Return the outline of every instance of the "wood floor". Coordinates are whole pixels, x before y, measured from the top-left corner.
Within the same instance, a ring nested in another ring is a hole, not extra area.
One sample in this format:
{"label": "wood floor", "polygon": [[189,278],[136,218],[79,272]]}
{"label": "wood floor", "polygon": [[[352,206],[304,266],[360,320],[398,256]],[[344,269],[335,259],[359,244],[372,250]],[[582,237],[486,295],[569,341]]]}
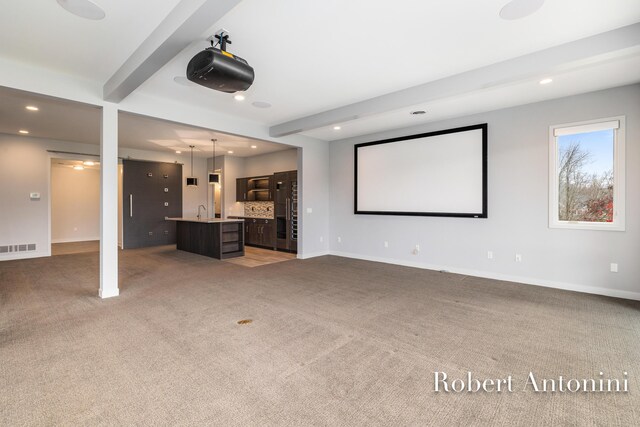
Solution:
{"label": "wood floor", "polygon": [[[296,254],[252,247],[245,247],[245,256],[236,258],[232,258],[224,261],[237,265],[250,268],[296,259]],[[100,250],[100,243],[98,239],[97,241],[72,242],[52,244],[52,255],[64,255],[97,252]]]}
{"label": "wood floor", "polygon": [[285,252],[275,251],[271,250],[245,246],[245,256],[243,257],[231,258],[224,261],[246,267],[255,267],[296,259],[297,255]]}
{"label": "wood floor", "polygon": [[51,255],[64,255],[81,253],[90,252],[99,252],[100,248],[100,243],[99,239],[94,241],[71,242],[63,243],[55,243],[51,245]]}

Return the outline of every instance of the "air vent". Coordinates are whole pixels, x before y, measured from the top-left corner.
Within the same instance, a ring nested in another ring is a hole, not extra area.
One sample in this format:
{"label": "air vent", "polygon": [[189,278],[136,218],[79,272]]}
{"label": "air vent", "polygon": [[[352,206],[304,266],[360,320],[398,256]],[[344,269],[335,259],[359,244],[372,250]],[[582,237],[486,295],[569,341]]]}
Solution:
{"label": "air vent", "polygon": [[1,245],[0,248],[0,254],[5,254],[17,252],[22,252],[35,251],[36,249],[36,244],[18,244],[14,245]]}

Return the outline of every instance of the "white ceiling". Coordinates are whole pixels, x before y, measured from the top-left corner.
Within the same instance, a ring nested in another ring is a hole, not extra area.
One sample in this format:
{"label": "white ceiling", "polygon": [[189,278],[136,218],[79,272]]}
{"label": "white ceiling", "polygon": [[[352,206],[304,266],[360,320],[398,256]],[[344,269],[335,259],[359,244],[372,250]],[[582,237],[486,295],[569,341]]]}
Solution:
{"label": "white ceiling", "polygon": [[56,0],[31,0],[4,2],[0,16],[0,56],[9,58],[34,65],[41,66],[102,83],[108,79],[179,2],[179,0],[105,0],[91,0],[106,12],[105,19],[98,21],[87,20],[71,14],[61,7]]}
{"label": "white ceiling", "polygon": [[[640,21],[640,0],[581,0],[547,1],[535,15],[516,21],[502,20],[497,14],[507,0],[393,1],[351,0],[347,2],[336,0],[317,2],[294,0],[245,0],[211,27],[211,32],[222,27],[230,31],[233,42],[230,51],[248,60],[255,69],[256,77],[243,102],[234,101],[233,96],[197,86],[186,87],[174,83],[173,78],[184,74],[189,59],[207,44],[198,40],[170,62],[137,90],[145,93],[177,99],[272,125],[399,90],[590,36]],[[602,87],[602,76],[593,75],[578,90],[587,91]],[[544,99],[562,96],[566,91],[560,83],[546,88]],[[509,104],[532,102],[528,94],[515,93],[509,97]],[[274,106],[267,110],[251,107],[251,101],[269,101]],[[640,79],[634,69],[628,69],[623,82]],[[336,139],[325,132],[312,133],[323,138]],[[487,108],[505,105],[493,102]],[[369,132],[364,125],[357,132]],[[610,86],[618,85],[618,81],[611,80]]]}
{"label": "white ceiling", "polygon": [[[207,35],[223,27],[229,31],[233,42],[228,50],[246,59],[255,68],[256,77],[243,102],[234,101],[233,96],[197,86],[183,86],[174,82],[174,76],[184,76],[188,60],[206,45],[204,38],[196,40],[136,90],[155,97],[164,97],[251,120],[269,126],[350,104],[549,48],[635,23],[640,21],[640,0],[547,0],[540,10],[527,18],[511,21],[502,20],[497,14],[508,0],[452,0],[446,1],[384,0],[244,0],[212,26]],[[179,0],[156,0],[151,8],[144,0],[117,1],[95,0],[105,11],[107,16],[103,21],[84,20],[67,13],[53,0],[34,0],[5,4],[0,20],[0,55],[48,68],[54,68],[103,84],[177,4]],[[579,67],[572,66],[553,76],[553,85],[537,87],[537,76],[435,101],[419,106],[429,111],[426,116],[412,117],[405,114],[415,106],[408,105],[406,111],[396,109],[343,124],[338,134],[331,127],[308,130],[305,135],[331,140],[445,118],[548,99],[640,81],[637,64],[640,54],[637,50],[614,60],[604,58]],[[268,101],[273,108],[259,109],[250,104],[255,101]],[[146,145],[138,135],[126,144]]]}
{"label": "white ceiling", "polygon": [[[553,73],[553,83],[545,85],[538,84],[541,78],[546,77],[524,79],[516,83],[509,83],[482,90],[445,98],[432,102],[410,105],[405,108],[367,116],[351,121],[336,124],[342,129],[335,131],[332,126],[326,126],[305,132],[302,134],[319,139],[330,141],[394,129],[399,129],[435,121],[458,117],[530,103],[634,83],[640,81],[640,54],[600,63],[576,70]],[[423,110],[427,113],[423,115],[411,115],[410,111]]]}
{"label": "white ceiling", "polygon": [[[101,111],[98,107],[7,88],[0,87],[0,133],[19,135],[21,129],[29,131],[28,137],[33,137],[98,145],[100,141],[100,131]],[[194,156],[205,157],[212,157],[212,138],[216,138],[216,155],[231,155],[235,157],[248,157],[292,148],[287,145],[246,138],[147,117],[121,112],[119,116],[119,147],[165,152],[174,152],[179,149],[185,154],[190,150],[188,145],[195,145]],[[30,111],[25,108],[29,105],[38,107],[38,111]],[[228,154],[231,149],[234,154]]]}
{"label": "white ceiling", "polygon": [[[194,156],[203,157],[213,157],[213,144],[211,139],[216,139],[216,155],[231,155],[235,157],[249,157],[289,149],[291,146],[237,136],[167,121],[121,112],[119,116],[119,146],[145,150],[174,152],[179,149],[184,154],[190,152],[190,145],[194,146]],[[227,153],[230,149],[234,153]],[[255,149],[250,147],[255,145]]]}
{"label": "white ceiling", "polygon": [[[0,133],[19,135],[18,131],[22,129],[30,131],[28,136],[74,142],[96,144],[100,144],[100,130],[101,110],[97,107],[70,101],[64,101],[59,99],[12,89],[0,87]],[[39,107],[39,111],[33,112],[25,109],[27,105]]]}

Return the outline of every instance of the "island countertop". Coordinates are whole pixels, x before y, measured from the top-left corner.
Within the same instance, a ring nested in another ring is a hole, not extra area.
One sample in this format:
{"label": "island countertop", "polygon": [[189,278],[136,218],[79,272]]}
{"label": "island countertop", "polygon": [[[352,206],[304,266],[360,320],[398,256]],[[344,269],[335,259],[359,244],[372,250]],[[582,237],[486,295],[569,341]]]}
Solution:
{"label": "island countertop", "polygon": [[241,219],[233,219],[211,218],[203,218],[199,219],[194,217],[165,217],[165,220],[174,221],[192,222],[199,223],[223,223],[240,222],[244,221]]}

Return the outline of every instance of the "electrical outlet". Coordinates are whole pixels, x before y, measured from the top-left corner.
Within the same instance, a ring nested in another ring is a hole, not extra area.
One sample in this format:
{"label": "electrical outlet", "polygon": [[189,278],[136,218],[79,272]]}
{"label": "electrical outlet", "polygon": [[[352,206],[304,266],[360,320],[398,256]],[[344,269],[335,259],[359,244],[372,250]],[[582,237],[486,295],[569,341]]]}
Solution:
{"label": "electrical outlet", "polygon": [[389,247],[388,241],[384,241],[384,247],[387,248]]}
{"label": "electrical outlet", "polygon": [[420,250],[420,245],[418,244],[415,245],[415,250],[419,252]]}
{"label": "electrical outlet", "polygon": [[487,254],[487,258],[489,259],[493,259],[494,257],[493,253],[492,251],[488,251]]}
{"label": "electrical outlet", "polygon": [[520,254],[515,254],[515,262],[522,262],[522,255]]}
{"label": "electrical outlet", "polygon": [[323,240],[323,236],[320,236],[320,242],[322,243],[324,239]]}
{"label": "electrical outlet", "polygon": [[340,243],[342,242],[340,241],[342,241],[340,236],[337,237],[337,242]]}
{"label": "electrical outlet", "polygon": [[313,208],[306,208],[306,210],[307,214],[311,214],[313,212],[312,209]]}
{"label": "electrical outlet", "polygon": [[419,253],[420,249],[420,245],[418,244],[417,243],[412,251],[412,254],[415,255],[417,255]]}
{"label": "electrical outlet", "polygon": [[617,273],[618,271],[618,264],[616,263],[611,263],[610,266],[610,271],[614,273]]}

